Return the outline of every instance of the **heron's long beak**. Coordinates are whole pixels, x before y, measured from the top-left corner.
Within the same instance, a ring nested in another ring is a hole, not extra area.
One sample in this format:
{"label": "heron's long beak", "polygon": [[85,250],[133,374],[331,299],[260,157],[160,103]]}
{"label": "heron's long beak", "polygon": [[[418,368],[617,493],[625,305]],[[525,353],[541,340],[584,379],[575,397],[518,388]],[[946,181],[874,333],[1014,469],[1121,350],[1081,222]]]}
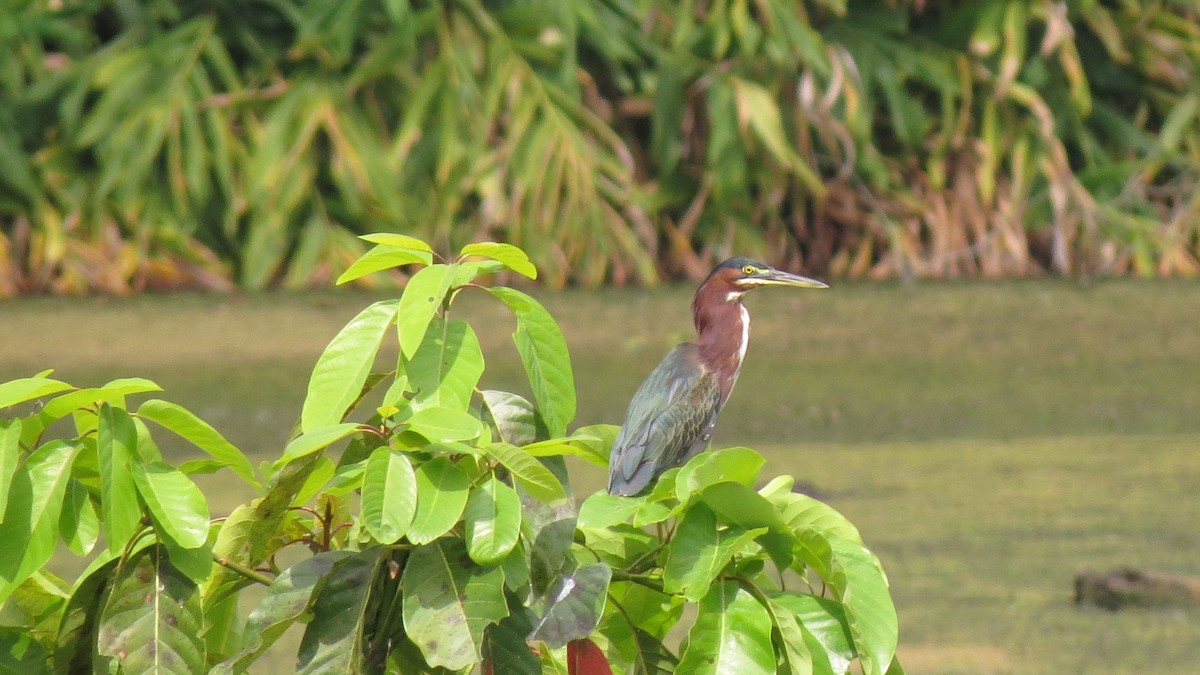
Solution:
{"label": "heron's long beak", "polygon": [[743,280],[751,285],[778,285],[809,288],[828,288],[827,284],[814,279],[774,269],[770,269],[766,274],[755,276]]}

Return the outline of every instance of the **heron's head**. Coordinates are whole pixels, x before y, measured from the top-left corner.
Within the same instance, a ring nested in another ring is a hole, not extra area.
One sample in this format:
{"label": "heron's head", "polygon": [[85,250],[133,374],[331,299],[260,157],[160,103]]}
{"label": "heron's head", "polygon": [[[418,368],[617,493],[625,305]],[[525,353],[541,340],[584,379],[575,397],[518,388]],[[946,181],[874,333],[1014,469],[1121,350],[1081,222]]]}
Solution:
{"label": "heron's head", "polygon": [[787,286],[807,288],[828,288],[826,284],[820,281],[780,270],[758,261],[743,257],[734,257],[721,262],[709,275],[702,287],[713,285],[725,291],[722,295],[729,301],[739,300],[742,294],[751,289],[763,286]]}

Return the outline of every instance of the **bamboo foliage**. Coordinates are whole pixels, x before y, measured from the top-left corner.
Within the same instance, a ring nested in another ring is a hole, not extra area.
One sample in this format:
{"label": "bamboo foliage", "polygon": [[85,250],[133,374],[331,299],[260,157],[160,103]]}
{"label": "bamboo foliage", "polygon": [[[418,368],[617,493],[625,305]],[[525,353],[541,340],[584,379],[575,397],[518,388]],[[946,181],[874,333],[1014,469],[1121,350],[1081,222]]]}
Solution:
{"label": "bamboo foliage", "polygon": [[652,283],[664,276],[696,276],[733,251],[822,274],[871,277],[1060,274],[1180,275],[1200,272],[1195,186],[1200,168],[1200,9],[1185,1],[1069,0],[902,1],[665,0],[489,0],[226,3],[23,1],[0,20],[0,295],[42,291],[123,293],[149,287],[302,286],[329,281],[362,252],[361,232],[387,230],[421,236],[443,251],[488,238],[525,247],[549,284]]}

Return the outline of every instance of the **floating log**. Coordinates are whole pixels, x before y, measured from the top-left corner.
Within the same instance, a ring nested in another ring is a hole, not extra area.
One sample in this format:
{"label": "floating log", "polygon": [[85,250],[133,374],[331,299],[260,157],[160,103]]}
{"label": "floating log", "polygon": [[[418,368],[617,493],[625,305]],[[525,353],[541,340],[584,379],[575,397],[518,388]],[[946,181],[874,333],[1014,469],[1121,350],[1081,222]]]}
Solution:
{"label": "floating log", "polygon": [[1187,607],[1200,606],[1200,578],[1143,571],[1133,568],[1119,568],[1108,573],[1084,572],[1078,574],[1075,579],[1075,601],[1077,605],[1089,604],[1113,611],[1128,607]]}

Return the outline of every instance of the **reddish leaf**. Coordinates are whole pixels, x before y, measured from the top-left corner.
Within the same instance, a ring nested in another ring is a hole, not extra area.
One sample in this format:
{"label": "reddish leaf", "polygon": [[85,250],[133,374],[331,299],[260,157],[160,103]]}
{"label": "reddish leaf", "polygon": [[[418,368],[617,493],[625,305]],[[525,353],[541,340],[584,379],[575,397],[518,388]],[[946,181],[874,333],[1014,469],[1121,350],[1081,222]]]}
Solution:
{"label": "reddish leaf", "polygon": [[570,641],[567,646],[568,672],[572,675],[612,675],[612,670],[602,650],[590,639],[585,638]]}

